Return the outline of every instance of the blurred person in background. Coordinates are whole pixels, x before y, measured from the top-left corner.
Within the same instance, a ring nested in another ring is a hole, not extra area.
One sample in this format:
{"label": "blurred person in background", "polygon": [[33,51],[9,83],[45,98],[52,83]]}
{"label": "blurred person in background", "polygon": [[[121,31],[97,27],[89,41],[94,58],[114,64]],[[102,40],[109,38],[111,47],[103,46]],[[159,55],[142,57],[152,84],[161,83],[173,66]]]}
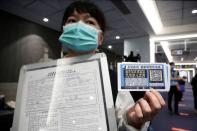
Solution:
{"label": "blurred person in background", "polygon": [[192,79],[191,83],[193,92],[194,102],[194,107],[196,115],[197,113],[197,73]]}
{"label": "blurred person in background", "polygon": [[174,62],[170,62],[169,64],[170,66],[171,78],[170,85],[170,89],[168,93],[168,109],[170,113],[173,113],[172,106],[172,100],[174,95],[174,113],[178,115],[179,115],[178,110],[179,95],[180,97],[179,92],[177,89],[178,80],[180,79],[179,76],[179,72],[175,70],[174,69],[175,64]]}
{"label": "blurred person in background", "polygon": [[179,93],[179,101],[182,101],[183,95],[185,91],[185,85],[187,77],[185,76],[183,76],[179,81],[178,79],[177,89]]}

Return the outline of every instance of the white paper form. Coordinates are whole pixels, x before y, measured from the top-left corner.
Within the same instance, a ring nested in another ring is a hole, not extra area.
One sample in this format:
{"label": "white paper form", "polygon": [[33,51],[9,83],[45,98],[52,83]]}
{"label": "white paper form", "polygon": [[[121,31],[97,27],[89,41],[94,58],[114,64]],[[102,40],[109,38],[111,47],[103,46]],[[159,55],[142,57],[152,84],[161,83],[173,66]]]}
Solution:
{"label": "white paper form", "polygon": [[107,117],[106,117],[102,86],[101,81],[99,62],[97,61],[89,61],[91,62],[79,63],[71,65],[52,67],[49,68],[30,71],[27,72],[26,83],[27,87],[25,99],[25,108],[23,121],[24,125],[23,131],[107,131]]}

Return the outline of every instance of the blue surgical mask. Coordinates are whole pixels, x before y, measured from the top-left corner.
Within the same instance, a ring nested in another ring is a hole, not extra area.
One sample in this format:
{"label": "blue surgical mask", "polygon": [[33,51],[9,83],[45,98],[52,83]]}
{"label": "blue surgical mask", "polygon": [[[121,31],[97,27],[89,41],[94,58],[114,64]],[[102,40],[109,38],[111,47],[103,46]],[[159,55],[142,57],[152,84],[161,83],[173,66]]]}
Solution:
{"label": "blue surgical mask", "polygon": [[63,32],[61,36],[59,37],[59,41],[62,43],[64,50],[67,49],[74,50],[72,51],[79,52],[88,52],[94,50],[98,47],[98,35],[101,30],[99,30],[91,26],[86,24],[81,21],[79,21],[79,22],[66,25],[67,26],[63,26]]}

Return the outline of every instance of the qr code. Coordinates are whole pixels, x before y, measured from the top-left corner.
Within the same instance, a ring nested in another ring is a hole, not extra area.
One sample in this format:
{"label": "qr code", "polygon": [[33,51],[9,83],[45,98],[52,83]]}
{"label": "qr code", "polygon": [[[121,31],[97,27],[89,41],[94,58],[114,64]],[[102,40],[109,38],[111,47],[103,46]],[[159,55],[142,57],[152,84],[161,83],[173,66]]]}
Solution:
{"label": "qr code", "polygon": [[163,81],[163,74],[161,69],[150,69],[149,72],[149,80],[152,82],[159,82]]}

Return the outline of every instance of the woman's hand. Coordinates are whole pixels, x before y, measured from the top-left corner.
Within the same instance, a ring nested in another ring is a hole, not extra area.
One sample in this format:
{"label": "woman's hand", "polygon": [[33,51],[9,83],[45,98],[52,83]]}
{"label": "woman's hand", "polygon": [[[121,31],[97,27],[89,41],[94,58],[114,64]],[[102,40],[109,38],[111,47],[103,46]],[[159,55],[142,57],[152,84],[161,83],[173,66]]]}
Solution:
{"label": "woman's hand", "polygon": [[157,90],[151,89],[151,91],[147,91],[144,96],[144,97],[140,99],[136,102],[134,106],[129,109],[126,114],[128,124],[129,124],[134,127],[138,129],[140,129],[143,124],[148,121],[152,120],[154,116],[158,113],[165,104],[165,102],[163,98]]}

